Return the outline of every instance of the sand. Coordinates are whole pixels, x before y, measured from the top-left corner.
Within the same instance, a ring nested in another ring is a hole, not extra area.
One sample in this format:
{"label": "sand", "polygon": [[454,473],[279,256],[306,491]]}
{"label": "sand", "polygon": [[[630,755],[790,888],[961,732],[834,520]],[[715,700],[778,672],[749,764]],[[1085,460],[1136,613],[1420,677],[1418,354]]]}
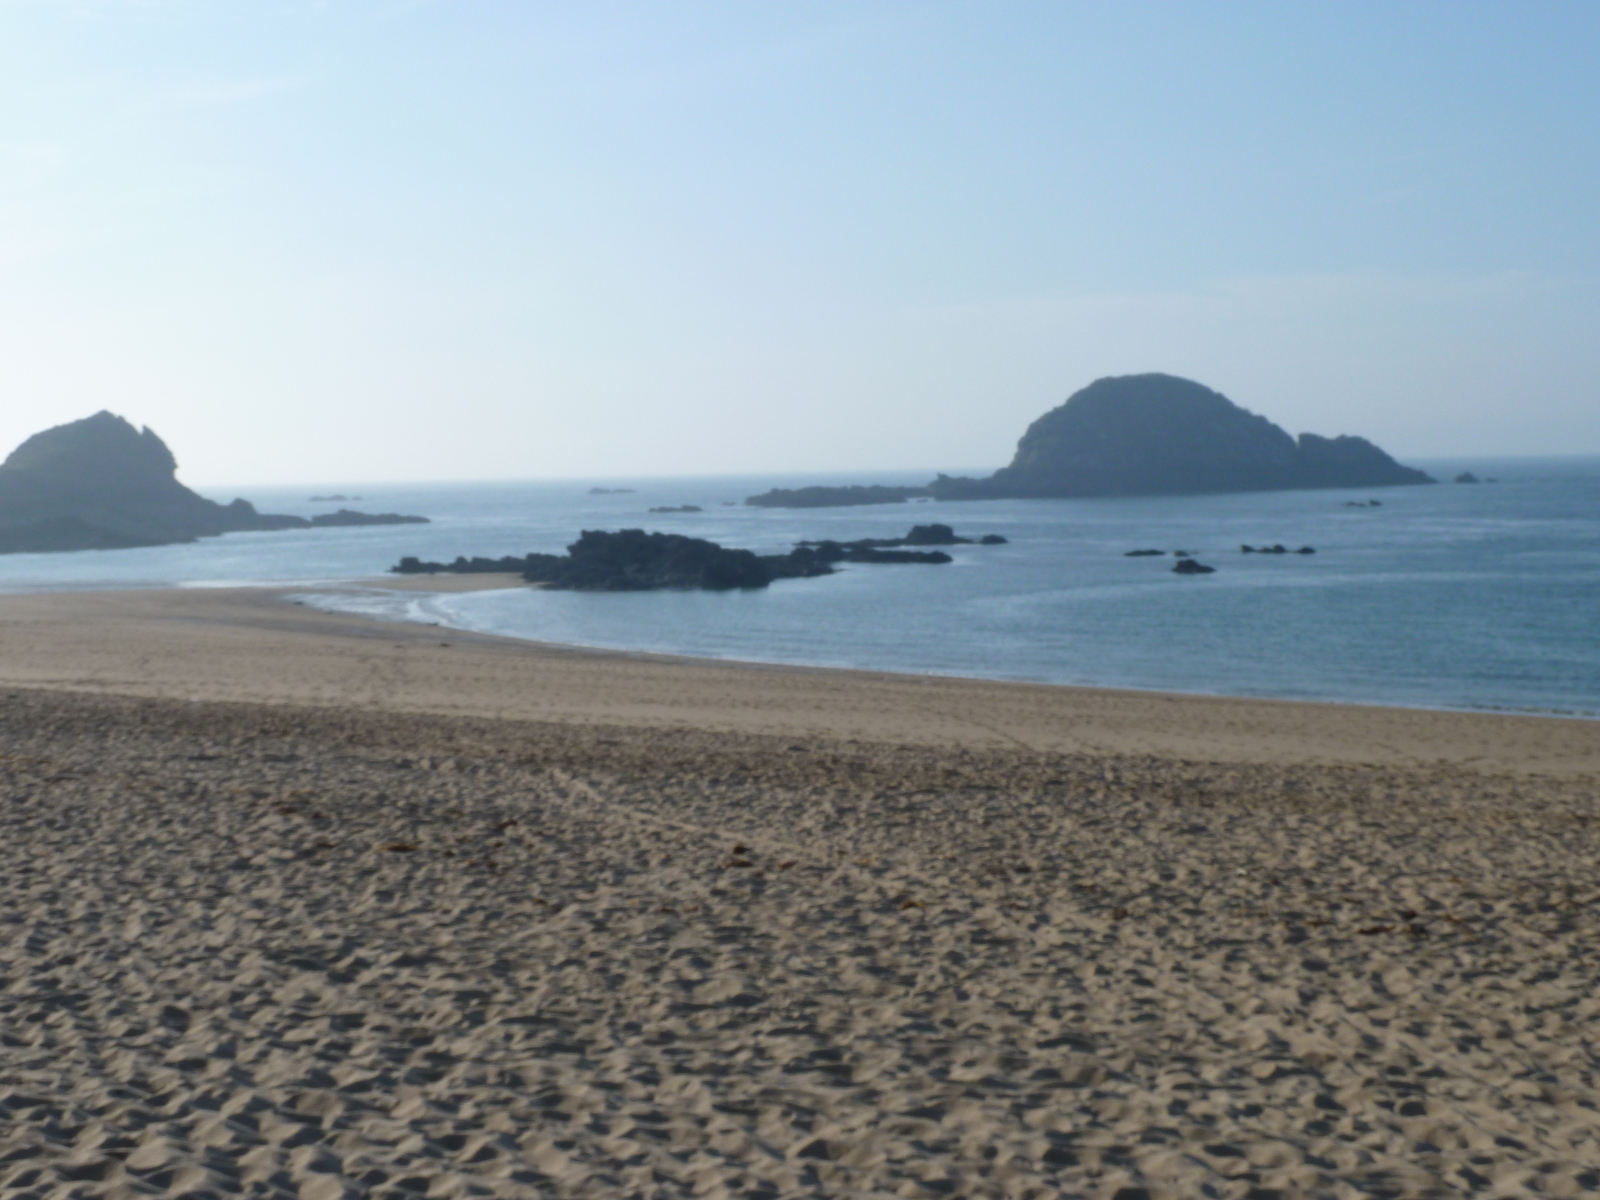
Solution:
{"label": "sand", "polygon": [[1600,725],[1590,722],[1163,696],[597,654],[317,613],[262,589],[17,597],[0,599],[0,1189],[5,1195],[586,1196],[1284,1196],[1580,1195],[1600,1191],[1600,1093],[1595,1076]]}

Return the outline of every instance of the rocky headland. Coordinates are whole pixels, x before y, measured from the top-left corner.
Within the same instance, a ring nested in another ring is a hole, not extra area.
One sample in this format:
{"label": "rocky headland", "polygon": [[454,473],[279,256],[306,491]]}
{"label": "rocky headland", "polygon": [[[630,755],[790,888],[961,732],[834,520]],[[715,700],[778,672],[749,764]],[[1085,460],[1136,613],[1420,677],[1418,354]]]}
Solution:
{"label": "rocky headland", "polygon": [[164,442],[149,428],[139,430],[122,418],[104,410],[90,417],[46,430],[25,440],[0,466],[0,553],[45,552],[125,548],[181,543],[231,532],[374,524],[423,523],[427,518],[394,514],[366,514],[344,509],[308,519],[296,516],[260,513],[243,498],[224,506],[200,496],[176,480],[176,460]]}
{"label": "rocky headland", "polygon": [[1347,487],[1372,487],[1435,482],[1424,472],[1403,466],[1371,442],[1359,437],[1302,434],[1296,439],[1264,417],[1251,413],[1199,382],[1153,373],[1098,379],[1034,422],[1023,435],[1012,463],[984,480],[940,475],[928,489],[939,500],[1078,497],[1213,493]]}

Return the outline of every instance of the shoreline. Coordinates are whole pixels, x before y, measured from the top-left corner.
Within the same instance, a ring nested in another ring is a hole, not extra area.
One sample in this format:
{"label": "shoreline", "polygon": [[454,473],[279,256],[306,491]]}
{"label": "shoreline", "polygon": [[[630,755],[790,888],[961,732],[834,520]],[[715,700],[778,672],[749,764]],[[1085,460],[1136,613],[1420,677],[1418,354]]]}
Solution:
{"label": "shoreline", "polygon": [[[808,663],[774,659],[728,657],[576,642],[562,642],[471,630],[447,624],[336,609],[318,609],[331,615],[352,616],[382,624],[446,629],[455,635],[498,638],[510,644],[608,656],[615,655],[690,662],[716,666],[848,672],[912,679],[948,680],[1180,699],[1225,700],[1267,704],[1312,705],[1405,713],[1434,713],[1492,717],[1522,717],[1582,723],[1600,723],[1600,710],[1484,704],[1439,704],[1355,698],[1284,696],[1164,688],[1122,684],[1068,683],[1040,679],[828,663]],[[10,600],[30,597],[203,592],[265,592],[286,600],[305,593],[354,594],[376,591],[440,596],[539,588],[512,572],[364,576],[285,583],[281,581],[137,586],[0,593],[0,607]]]}
{"label": "shoreline", "polygon": [[[1471,714],[1490,716],[1523,716],[1600,723],[1600,711],[1550,707],[1519,707],[1507,705],[1455,705],[1390,703],[1373,700],[1269,696],[1219,692],[1193,691],[1127,685],[1056,683],[1048,680],[932,671],[916,671],[828,664],[811,664],[779,660],[680,654],[583,643],[562,643],[507,634],[490,634],[519,642],[605,654],[640,654],[717,664],[782,667],[792,669],[855,671],[918,678],[949,679],[1159,696],[1234,699],[1267,703],[1310,704],[1370,709]],[[449,585],[435,588],[427,583],[440,577],[429,575],[362,578],[298,589],[296,593],[324,591],[339,592],[348,587],[445,595],[543,586],[527,583],[514,574],[487,573],[479,575],[448,576]]]}
{"label": "shoreline", "polygon": [[[1600,772],[1600,730],[1591,719],[1561,715],[1431,709],[1105,688],[720,659],[575,646],[318,609],[290,598],[324,588],[266,586],[46,593],[0,597],[0,686],[442,713],[842,736],[916,744],[1025,747],[1038,751],[1155,754],[1205,761],[1437,763],[1562,774]],[[504,586],[491,577],[471,577],[462,591]],[[351,580],[347,587],[381,587],[384,581]]]}
{"label": "shoreline", "polygon": [[1600,1089],[1588,1067],[1599,989],[1600,738],[1587,722],[1138,693],[589,651],[314,610],[267,588],[60,594],[0,599],[0,823],[13,934],[2,939],[0,1187],[10,1194],[492,1197],[947,1195],[1101,1200],[1382,1195],[1418,1200],[1493,1183],[1496,1194],[1592,1194],[1600,1165]]}

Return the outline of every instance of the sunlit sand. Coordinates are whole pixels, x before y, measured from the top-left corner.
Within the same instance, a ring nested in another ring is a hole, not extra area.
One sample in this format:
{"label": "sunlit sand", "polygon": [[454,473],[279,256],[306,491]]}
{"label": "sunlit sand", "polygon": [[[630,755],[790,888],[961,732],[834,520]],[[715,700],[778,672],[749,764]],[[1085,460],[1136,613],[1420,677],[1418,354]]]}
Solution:
{"label": "sunlit sand", "polygon": [[0,599],[0,827],[7,900],[0,966],[0,1185],[24,1194],[752,1196],[1423,1196],[1466,1190],[1567,1195],[1600,1185],[1595,1084],[1588,1060],[1596,993],[1595,845],[1600,729],[1594,722],[1142,694],[606,654],[321,613],[264,588],[29,596]]}

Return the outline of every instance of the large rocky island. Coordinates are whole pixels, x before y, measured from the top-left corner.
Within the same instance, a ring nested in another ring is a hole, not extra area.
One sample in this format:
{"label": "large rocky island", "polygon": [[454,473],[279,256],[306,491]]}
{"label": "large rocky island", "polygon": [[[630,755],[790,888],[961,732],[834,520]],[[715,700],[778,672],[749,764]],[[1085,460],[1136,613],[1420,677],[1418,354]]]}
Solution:
{"label": "large rocky island", "polygon": [[1296,439],[1264,417],[1253,414],[1199,383],[1169,375],[1152,373],[1099,379],[1035,421],[1023,435],[1012,463],[985,479],[938,477],[929,488],[939,500],[1155,495],[1401,485],[1435,482],[1422,471],[1402,466],[1377,446],[1361,437],[1302,434]]}
{"label": "large rocky island", "polygon": [[243,498],[224,505],[205,499],[176,480],[176,460],[164,442],[150,429],[139,430],[122,418],[103,410],[93,416],[43,431],[25,440],[0,466],[0,553],[39,552],[126,548],[188,542],[230,532],[370,524],[422,523],[427,518],[390,514],[367,514],[345,510],[312,518],[260,513]]}

